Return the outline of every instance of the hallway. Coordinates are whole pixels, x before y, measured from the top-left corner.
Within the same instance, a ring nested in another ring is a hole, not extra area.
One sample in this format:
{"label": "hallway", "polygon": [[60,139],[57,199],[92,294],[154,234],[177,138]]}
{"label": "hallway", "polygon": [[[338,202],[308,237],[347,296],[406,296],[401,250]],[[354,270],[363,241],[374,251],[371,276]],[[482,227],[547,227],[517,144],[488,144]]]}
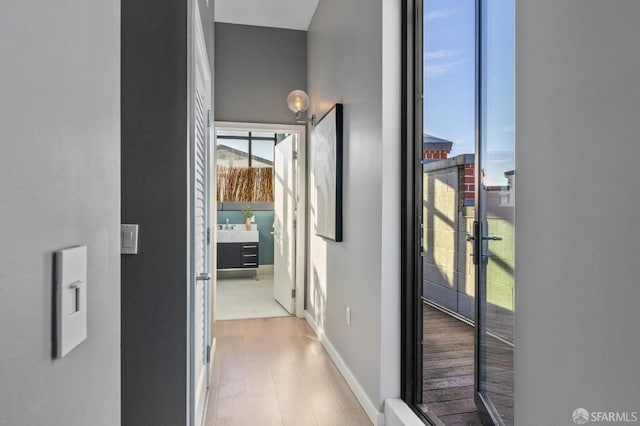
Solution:
{"label": "hallway", "polygon": [[298,426],[307,425],[372,425],[357,400],[306,321],[295,317],[222,321],[216,323],[217,347],[213,367],[213,379],[208,404],[207,426],[284,425]]}

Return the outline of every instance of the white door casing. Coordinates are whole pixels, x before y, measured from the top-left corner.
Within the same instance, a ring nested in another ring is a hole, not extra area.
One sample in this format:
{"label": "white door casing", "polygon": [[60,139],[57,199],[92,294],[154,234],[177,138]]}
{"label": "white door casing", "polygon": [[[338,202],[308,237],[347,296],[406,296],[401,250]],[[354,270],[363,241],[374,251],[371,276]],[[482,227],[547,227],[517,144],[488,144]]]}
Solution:
{"label": "white door casing", "polygon": [[190,361],[190,423],[194,426],[201,426],[205,421],[208,380],[210,370],[208,352],[210,337],[210,304],[209,287],[211,278],[209,225],[210,219],[210,184],[209,180],[210,142],[211,77],[203,32],[197,2],[195,4],[194,31],[192,113],[193,117],[191,133],[191,205],[192,219],[191,254],[193,275],[191,288],[190,319],[191,326]]}
{"label": "white door casing", "polygon": [[[215,126],[216,130],[239,131],[261,131],[295,135],[297,158],[295,163],[296,211],[301,212],[296,218],[295,240],[290,242],[295,245],[295,287],[296,291],[295,308],[295,315],[301,318],[305,317],[306,258],[306,205],[307,201],[306,190],[306,146],[307,134],[305,125],[277,124],[232,122],[216,121]],[[215,169],[213,175],[215,180]],[[212,284],[215,286],[215,280]]]}
{"label": "white door casing", "polygon": [[291,134],[275,146],[274,176],[275,174],[274,190],[274,299],[279,303],[291,314],[295,314],[295,298],[293,294],[295,287],[296,258],[295,254],[296,244],[295,230],[296,208],[296,180],[294,152],[297,138],[295,134]]}

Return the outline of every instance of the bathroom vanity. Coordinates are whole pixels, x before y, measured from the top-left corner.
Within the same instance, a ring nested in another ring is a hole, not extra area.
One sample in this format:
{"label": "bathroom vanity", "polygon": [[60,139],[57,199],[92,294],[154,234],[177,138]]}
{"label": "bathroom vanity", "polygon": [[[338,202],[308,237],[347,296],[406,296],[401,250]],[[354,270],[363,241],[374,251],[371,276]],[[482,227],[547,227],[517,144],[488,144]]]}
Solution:
{"label": "bathroom vanity", "polygon": [[222,229],[218,229],[217,234],[217,269],[257,269],[259,265],[259,255],[258,251],[259,235],[256,225],[252,224],[251,230],[246,230],[245,225],[222,225]]}

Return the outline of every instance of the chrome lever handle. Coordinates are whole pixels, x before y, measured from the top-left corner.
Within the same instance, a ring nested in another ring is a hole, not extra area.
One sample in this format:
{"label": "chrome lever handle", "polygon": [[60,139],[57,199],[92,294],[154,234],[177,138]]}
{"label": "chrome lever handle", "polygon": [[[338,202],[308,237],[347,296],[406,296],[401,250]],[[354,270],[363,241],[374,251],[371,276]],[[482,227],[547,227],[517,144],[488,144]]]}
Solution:
{"label": "chrome lever handle", "polygon": [[[484,236],[483,235],[482,240],[501,241],[504,239],[502,237],[492,236]],[[470,242],[471,241],[475,241],[475,237],[470,235],[466,235],[465,239]]]}
{"label": "chrome lever handle", "polygon": [[207,273],[201,273],[196,277],[196,281],[210,281],[211,279],[211,274]]}

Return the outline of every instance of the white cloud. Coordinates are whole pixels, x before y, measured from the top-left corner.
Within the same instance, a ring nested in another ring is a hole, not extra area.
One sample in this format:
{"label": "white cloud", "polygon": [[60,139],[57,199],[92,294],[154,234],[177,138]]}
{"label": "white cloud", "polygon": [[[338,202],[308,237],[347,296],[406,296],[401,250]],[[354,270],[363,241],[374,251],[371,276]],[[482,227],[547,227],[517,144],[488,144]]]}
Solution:
{"label": "white cloud", "polygon": [[430,51],[425,51],[423,56],[425,61],[430,61],[458,56],[462,53],[459,51],[444,50]]}
{"label": "white cloud", "polygon": [[440,19],[445,18],[451,15],[456,11],[453,10],[435,10],[437,11],[430,12],[426,14],[425,13],[424,20],[425,22],[437,19]]}
{"label": "white cloud", "polygon": [[432,78],[447,74],[450,70],[461,62],[448,62],[446,63],[425,65],[424,74],[426,78]]}
{"label": "white cloud", "polygon": [[446,74],[455,66],[462,62],[454,59],[461,55],[462,51],[444,50],[439,50],[435,51],[425,51],[423,56],[425,64],[424,71],[425,78],[432,78]]}

